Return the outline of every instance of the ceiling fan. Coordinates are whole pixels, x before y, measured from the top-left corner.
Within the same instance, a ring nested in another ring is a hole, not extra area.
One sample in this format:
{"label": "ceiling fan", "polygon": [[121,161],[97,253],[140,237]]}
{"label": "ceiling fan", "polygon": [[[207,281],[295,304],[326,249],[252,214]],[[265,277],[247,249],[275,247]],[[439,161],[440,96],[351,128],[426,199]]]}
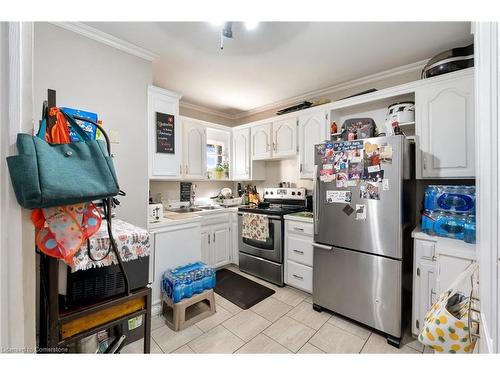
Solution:
{"label": "ceiling fan", "polygon": [[[227,39],[232,39],[233,37],[233,32],[232,28],[233,22],[224,22],[221,30],[220,39],[220,49],[223,50],[224,46],[224,40]],[[258,22],[245,22],[245,26],[247,30],[252,30],[256,28],[258,26]]]}

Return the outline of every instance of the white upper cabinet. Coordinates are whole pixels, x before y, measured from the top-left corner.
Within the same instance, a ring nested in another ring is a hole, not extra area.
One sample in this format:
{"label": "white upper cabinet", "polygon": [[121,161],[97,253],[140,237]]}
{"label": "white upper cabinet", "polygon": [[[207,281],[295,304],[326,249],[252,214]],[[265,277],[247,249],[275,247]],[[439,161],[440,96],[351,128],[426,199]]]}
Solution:
{"label": "white upper cabinet", "polygon": [[184,118],[183,121],[184,141],[183,145],[184,151],[184,161],[183,168],[184,178],[188,180],[197,180],[206,178],[207,163],[206,162],[206,127],[204,125],[192,120]]}
{"label": "white upper cabinet", "polygon": [[[181,177],[182,149],[182,123],[179,117],[179,103],[180,95],[154,86],[148,86],[148,138],[149,160],[149,178],[154,179],[178,179]],[[165,121],[166,117],[173,119],[173,125],[169,124]]]}
{"label": "white upper cabinet", "polygon": [[254,160],[270,159],[272,155],[272,131],[271,133],[272,126],[271,122],[264,124],[258,125],[251,127],[251,136],[252,158]]}
{"label": "white upper cabinet", "polygon": [[250,179],[250,165],[251,167],[250,158],[251,155],[250,150],[250,130],[248,127],[243,129],[235,129],[233,133],[233,179],[238,180],[246,180]]}
{"label": "white upper cabinet", "polygon": [[298,124],[299,149],[300,167],[300,178],[306,179],[314,177],[314,168],[315,158],[314,145],[318,144],[329,138],[328,134],[327,117],[326,113],[323,109],[322,111],[313,112],[299,117]]}
{"label": "white upper cabinet", "polygon": [[475,174],[474,168],[475,164],[474,155],[475,146],[474,105],[474,75],[470,71],[467,75],[424,85],[418,88],[415,93],[416,113],[416,124],[417,144],[420,154],[417,158],[417,178],[472,178]]}
{"label": "white upper cabinet", "polygon": [[279,158],[292,156],[296,155],[297,149],[297,118],[291,118],[285,120],[273,122],[272,129],[272,156],[275,158]]}
{"label": "white upper cabinet", "polygon": [[252,160],[278,159],[295,156],[297,152],[297,120],[295,117],[269,123],[255,125],[251,127],[251,138]]}

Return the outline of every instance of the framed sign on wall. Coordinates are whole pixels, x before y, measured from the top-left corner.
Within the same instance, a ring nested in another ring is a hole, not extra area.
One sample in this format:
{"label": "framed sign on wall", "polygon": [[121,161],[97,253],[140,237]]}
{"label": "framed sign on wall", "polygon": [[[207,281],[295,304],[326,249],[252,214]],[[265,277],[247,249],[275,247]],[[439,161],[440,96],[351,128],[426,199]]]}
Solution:
{"label": "framed sign on wall", "polygon": [[156,112],[156,153],[162,153],[175,154],[175,129],[174,125],[175,121],[174,115],[167,114]]}

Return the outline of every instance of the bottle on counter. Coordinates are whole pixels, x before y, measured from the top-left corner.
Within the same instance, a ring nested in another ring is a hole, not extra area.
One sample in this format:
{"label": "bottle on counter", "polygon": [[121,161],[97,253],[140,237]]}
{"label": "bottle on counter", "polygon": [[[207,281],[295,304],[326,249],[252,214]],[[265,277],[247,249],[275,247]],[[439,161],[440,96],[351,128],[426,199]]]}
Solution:
{"label": "bottle on counter", "polygon": [[335,121],[334,121],[331,123],[330,130],[331,135],[336,135],[338,132],[338,127]]}

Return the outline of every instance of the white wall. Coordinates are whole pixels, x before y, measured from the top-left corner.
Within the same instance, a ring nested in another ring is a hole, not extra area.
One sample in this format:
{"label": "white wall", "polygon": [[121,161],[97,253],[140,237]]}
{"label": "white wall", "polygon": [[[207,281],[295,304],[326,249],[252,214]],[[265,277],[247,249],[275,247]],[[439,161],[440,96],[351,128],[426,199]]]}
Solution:
{"label": "white wall", "polygon": [[[196,186],[195,192],[196,196],[196,200],[207,200],[211,197],[217,195],[222,188],[232,188],[234,196],[238,195],[236,191],[233,187],[233,182],[229,181],[192,181]],[[180,198],[180,182],[176,181],[151,181],[150,185],[151,197],[156,201],[158,194],[161,194],[163,200],[167,200],[178,201]]]}
{"label": "white wall", "polygon": [[46,97],[48,88],[57,90],[57,105],[87,110],[98,113],[105,129],[119,131],[119,144],[112,144],[112,151],[121,189],[127,193],[127,197],[120,197],[121,204],[117,211],[117,216],[136,225],[147,227],[148,178],[147,149],[147,85],[152,83],[152,67],[150,62],[131,55],[54,25],[46,23],[35,23],[34,48],[34,113],[36,124],[40,118],[42,104]]}
{"label": "white wall", "polygon": [[259,161],[259,163],[265,163],[266,173],[266,180],[262,181],[254,181],[250,183],[244,182],[241,184],[245,185],[250,184],[256,186],[260,194],[264,188],[273,187],[278,187],[280,182],[290,182],[292,187],[296,187],[305,188],[312,191],[313,184],[312,180],[304,179],[300,179],[298,155],[297,157],[288,159],[268,161]]}
{"label": "white wall", "polygon": [[16,200],[5,161],[5,157],[16,154],[16,139],[18,133],[29,133],[32,127],[32,24],[28,22],[0,22],[0,160],[0,228],[0,351],[18,350],[33,352],[35,348],[35,273],[34,231],[30,218],[30,211],[21,209]]}

